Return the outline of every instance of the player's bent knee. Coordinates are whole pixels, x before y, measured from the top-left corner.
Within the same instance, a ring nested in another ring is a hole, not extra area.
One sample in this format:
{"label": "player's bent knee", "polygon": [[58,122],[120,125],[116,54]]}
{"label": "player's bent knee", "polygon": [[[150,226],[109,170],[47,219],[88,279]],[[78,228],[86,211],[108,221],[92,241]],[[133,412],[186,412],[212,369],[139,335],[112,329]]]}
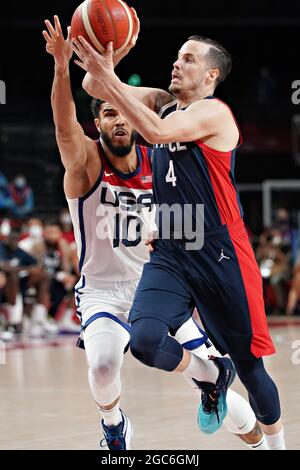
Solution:
{"label": "player's bent knee", "polygon": [[149,324],[148,318],[146,321],[142,320],[137,321],[132,323],[131,329],[130,346],[131,352],[134,357],[143,363],[151,367],[154,367],[155,357],[158,350],[162,341],[162,335],[160,330],[153,327],[149,328]]}
{"label": "player's bent knee", "polygon": [[112,354],[99,352],[89,363],[90,372],[92,375],[94,380],[99,387],[106,387],[113,383],[120,374],[122,363],[122,359]]}
{"label": "player's bent knee", "polygon": [[156,343],[149,341],[145,338],[145,342],[143,337],[131,337],[130,344],[130,349],[133,356],[141,362],[151,367],[154,367],[154,363],[156,352]]}

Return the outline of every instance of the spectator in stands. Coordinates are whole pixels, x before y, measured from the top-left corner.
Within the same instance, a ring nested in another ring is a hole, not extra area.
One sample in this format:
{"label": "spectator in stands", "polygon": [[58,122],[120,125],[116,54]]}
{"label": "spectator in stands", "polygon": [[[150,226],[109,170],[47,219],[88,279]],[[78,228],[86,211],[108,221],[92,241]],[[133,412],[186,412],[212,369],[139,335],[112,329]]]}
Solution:
{"label": "spectator in stands", "polygon": [[275,221],[273,226],[280,232],[282,240],[282,245],[286,246],[291,249],[293,233],[290,221],[289,213],[287,209],[285,208],[278,208],[276,211],[275,217]]}
{"label": "spectator in stands", "polygon": [[72,220],[68,208],[62,208],[60,212],[59,218],[60,224],[62,230],[63,238],[70,244],[76,243],[75,242],[74,232],[73,229]]}
{"label": "spectator in stands", "polygon": [[11,210],[14,205],[14,202],[11,196],[8,183],[4,175],[0,172],[0,217],[5,217],[9,215]]}
{"label": "spectator in stands", "polygon": [[[256,251],[256,257],[259,264],[265,287],[267,285],[271,285],[276,298],[276,308],[279,313],[283,314],[285,311],[287,296],[287,284],[290,277],[290,263],[291,259],[289,250],[287,250],[280,231],[276,228],[270,228],[265,230],[260,237],[260,241]],[[267,298],[266,300],[266,305],[268,305]]]}
{"label": "spectator in stands", "polygon": [[2,219],[2,221],[0,225],[0,241],[6,239],[8,235],[9,235],[11,231],[12,222],[10,219],[4,218],[6,219]]}
{"label": "spectator in stands", "polygon": [[298,304],[300,300],[300,255],[299,253],[297,261],[294,267],[292,280],[291,285],[288,296],[287,309],[287,314],[290,315],[294,314],[296,310]]}
{"label": "spectator in stands", "polygon": [[28,185],[25,176],[20,174],[14,178],[13,183],[9,186],[11,196],[14,203],[11,209],[11,214],[13,218],[19,219],[23,219],[31,214],[34,208],[34,198],[32,189]]}
{"label": "spectator in stands", "polygon": [[19,237],[19,233],[13,229],[5,241],[0,242],[0,270],[5,274],[6,282],[3,288],[4,295],[7,302],[8,318],[8,328],[12,328],[13,331],[17,333],[21,331],[22,327],[23,307],[21,292],[28,288],[35,288],[37,292],[37,301],[32,312],[32,324],[39,324],[45,322],[47,316],[48,298],[48,278],[41,267],[37,266],[37,260],[18,247]]}
{"label": "spectator in stands", "polygon": [[53,222],[46,222],[44,230],[45,251],[43,259],[43,265],[48,274],[51,281],[50,288],[51,305],[50,314],[54,316],[60,304],[66,296],[72,293],[74,285],[77,281],[77,277],[74,271],[72,260],[72,251],[68,243],[64,238],[59,223]]}
{"label": "spectator in stands", "polygon": [[36,258],[40,262],[43,257],[45,249],[44,238],[43,234],[44,228],[42,220],[36,217],[32,217],[27,221],[25,228],[25,233],[23,237],[19,243],[19,247],[29,254]]}

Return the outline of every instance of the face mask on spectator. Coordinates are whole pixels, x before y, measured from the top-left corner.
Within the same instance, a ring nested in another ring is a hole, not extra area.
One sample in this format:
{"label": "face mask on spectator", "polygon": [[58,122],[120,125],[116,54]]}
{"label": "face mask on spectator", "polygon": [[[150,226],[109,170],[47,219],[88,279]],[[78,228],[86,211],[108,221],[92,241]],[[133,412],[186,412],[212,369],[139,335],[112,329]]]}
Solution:
{"label": "face mask on spectator", "polygon": [[9,221],[10,220],[4,219],[0,227],[0,232],[3,237],[7,237],[10,234],[11,230],[11,225]]}
{"label": "face mask on spectator", "polygon": [[28,230],[30,237],[37,239],[42,239],[43,232],[43,228],[39,225],[31,225]]}
{"label": "face mask on spectator", "polygon": [[17,177],[16,179],[15,177],[14,183],[15,187],[20,190],[24,189],[26,185],[26,181],[24,177]]}
{"label": "face mask on spectator", "polygon": [[280,245],[282,242],[282,237],[278,235],[275,235],[272,239],[272,244],[276,246]]}
{"label": "face mask on spectator", "polygon": [[63,225],[71,225],[72,221],[70,214],[66,213],[62,215],[61,214],[60,220]]}

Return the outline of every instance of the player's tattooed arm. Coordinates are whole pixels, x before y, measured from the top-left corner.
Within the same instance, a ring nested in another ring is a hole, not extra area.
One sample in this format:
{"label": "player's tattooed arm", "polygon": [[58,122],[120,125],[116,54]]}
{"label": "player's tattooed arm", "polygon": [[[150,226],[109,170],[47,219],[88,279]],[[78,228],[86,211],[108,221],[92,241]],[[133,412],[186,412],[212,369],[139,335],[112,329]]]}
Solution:
{"label": "player's tattooed arm", "polygon": [[171,102],[175,100],[175,97],[172,95],[164,91],[160,90],[158,90],[155,102],[155,105],[153,110],[158,114],[159,114],[163,107]]}

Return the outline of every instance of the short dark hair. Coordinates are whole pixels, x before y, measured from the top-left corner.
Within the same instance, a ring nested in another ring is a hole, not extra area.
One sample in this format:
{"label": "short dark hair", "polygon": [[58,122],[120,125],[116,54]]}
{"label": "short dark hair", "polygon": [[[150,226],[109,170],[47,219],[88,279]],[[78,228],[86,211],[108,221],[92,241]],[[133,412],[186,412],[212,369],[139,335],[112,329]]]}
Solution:
{"label": "short dark hair", "polygon": [[50,218],[43,220],[43,223],[45,227],[48,226],[46,227],[52,226],[56,226],[60,227],[60,223],[58,219],[55,217],[51,218],[50,216]]}
{"label": "short dark hair", "polygon": [[223,81],[224,81],[231,71],[232,63],[231,55],[229,53],[220,43],[204,36],[197,35],[193,35],[188,38],[188,40],[192,40],[200,42],[207,44],[211,46],[207,54],[207,57],[210,63],[210,66],[219,70],[220,74],[216,81],[216,86]]}
{"label": "short dark hair", "polygon": [[95,119],[99,118],[99,114],[102,104],[106,102],[100,99],[94,98],[93,98],[91,102],[91,109],[94,119]]}

